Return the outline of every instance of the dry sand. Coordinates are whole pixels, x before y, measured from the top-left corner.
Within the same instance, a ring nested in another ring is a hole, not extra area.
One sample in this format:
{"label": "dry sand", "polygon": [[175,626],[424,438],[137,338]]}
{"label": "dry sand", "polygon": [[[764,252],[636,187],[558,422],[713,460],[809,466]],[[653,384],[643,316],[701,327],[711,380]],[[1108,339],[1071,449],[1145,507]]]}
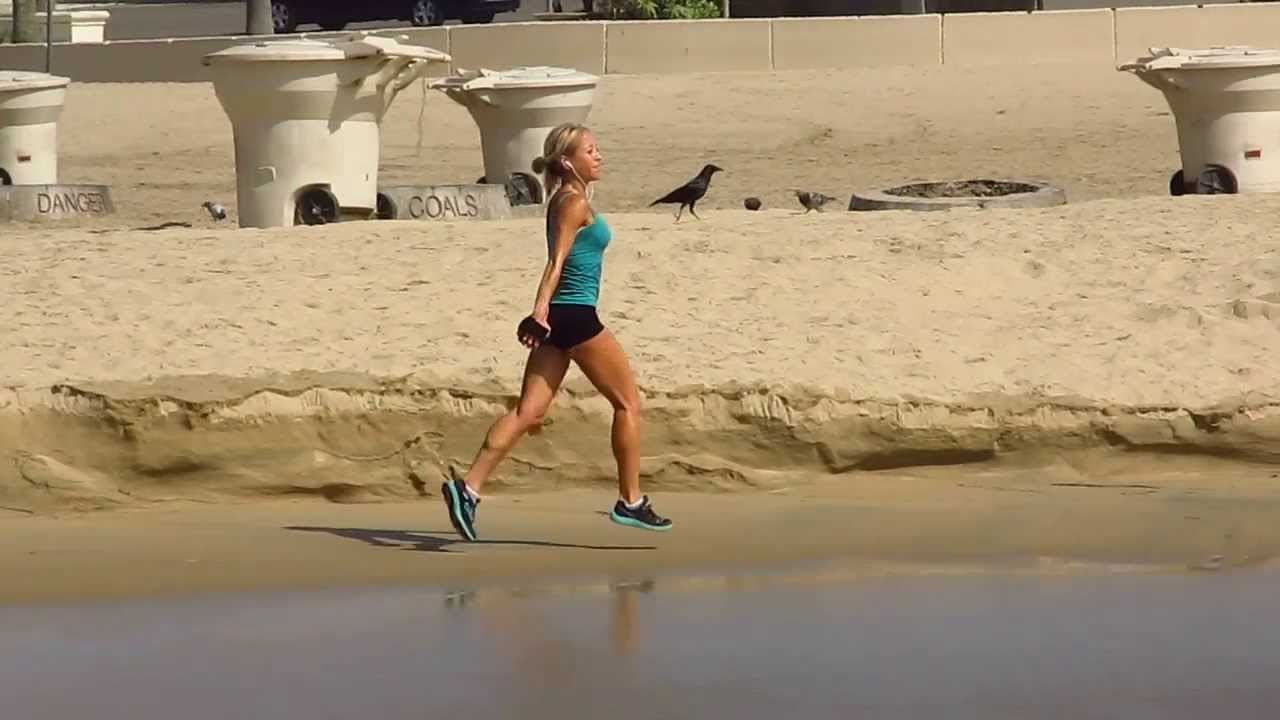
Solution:
{"label": "dry sand", "polygon": [[[899,485],[895,468],[981,462],[937,476],[958,487],[1017,457],[1012,481],[1040,494],[1061,471],[1077,486],[1147,484],[1193,510],[1230,505],[1232,477],[1265,518],[1277,496],[1267,464],[1280,456],[1280,255],[1273,238],[1280,197],[1167,198],[1167,178],[1178,162],[1173,125],[1158,94],[1119,72],[1052,65],[996,71],[940,69],[761,75],[607,77],[591,119],[603,141],[609,173],[596,198],[617,232],[606,261],[601,313],[629,351],[647,402],[643,481],[680,510],[682,525],[654,562],[713,558],[680,548],[692,537],[723,557],[736,551],[714,533],[741,535],[740,525],[707,519],[727,491],[751,491],[742,511],[765,525],[800,509],[781,496],[805,487],[824,505],[855,502],[859,487],[904,486],[889,505],[906,514],[974,502],[929,483]],[[441,530],[434,496],[445,465],[467,462],[487,423],[513,400],[523,359],[512,329],[528,308],[544,250],[539,220],[481,223],[370,222],[263,232],[214,225],[199,206],[204,199],[234,200],[230,129],[208,85],[76,86],[60,126],[63,181],[110,183],[120,214],[79,227],[8,226],[3,230],[0,341],[0,485],[2,532],[16,539],[49,533],[56,548],[87,526],[121,542],[115,569],[160,552],[166,533],[226,522],[233,535],[245,511],[152,510],[67,519],[62,511],[302,494],[338,501],[414,500],[380,521],[403,530]],[[538,513],[558,496],[609,499],[608,407],[575,370],[544,431],[527,439],[496,477],[492,491],[543,505],[497,509],[485,522],[555,540],[570,532]],[[799,214],[790,186],[836,195],[913,180],[982,177],[1043,179],[1067,189],[1070,205],[1045,210]],[[478,139],[466,111],[437,94],[400,97],[385,127],[383,177],[390,182],[465,182],[479,175]],[[969,525],[920,516],[940,534],[900,543],[872,511],[858,536],[839,512],[808,516],[824,540],[784,546],[787,557],[849,552],[851,542],[920,558],[976,533],[1000,534],[997,493],[983,493]],[[722,165],[699,221],[674,222],[646,203],[687,179],[707,160]],[[1122,538],[1126,514],[1155,501],[1144,495],[1125,501],[1091,500],[1095,535],[1116,540],[1102,559],[1120,561],[1142,542]],[[979,555],[1088,553],[1092,539],[1045,529],[1038,540],[994,542]],[[1187,563],[1208,546],[1182,547],[1182,515],[1154,513],[1148,554]],[[267,503],[252,513],[278,543],[294,507]],[[1165,451],[1225,456],[1216,464],[1131,465]],[[61,562],[41,557],[47,583],[96,557],[70,549]],[[0,566],[29,574],[20,541],[0,554]],[[585,569],[570,553],[548,549],[547,561]],[[740,210],[747,194],[765,198],[763,213]],[[1055,513],[1058,491],[1029,520]],[[304,514],[358,511],[313,505]],[[1244,522],[1229,512],[1215,532]],[[1250,558],[1272,554],[1267,535]],[[1170,476],[1190,472],[1194,493]],[[144,229],[178,220],[191,229]],[[369,558],[352,556],[351,578]]]}

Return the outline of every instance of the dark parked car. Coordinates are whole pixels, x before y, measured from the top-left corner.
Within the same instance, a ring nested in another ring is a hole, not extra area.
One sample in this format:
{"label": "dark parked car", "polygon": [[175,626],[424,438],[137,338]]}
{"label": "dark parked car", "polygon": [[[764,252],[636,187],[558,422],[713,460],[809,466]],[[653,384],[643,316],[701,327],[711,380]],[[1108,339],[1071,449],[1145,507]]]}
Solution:
{"label": "dark parked car", "polygon": [[348,23],[386,20],[409,21],[418,26],[442,25],[448,19],[458,19],[466,23],[490,23],[497,13],[519,10],[520,0],[271,0],[271,7],[274,33],[292,33],[300,25],[313,23],[326,30],[342,30]]}

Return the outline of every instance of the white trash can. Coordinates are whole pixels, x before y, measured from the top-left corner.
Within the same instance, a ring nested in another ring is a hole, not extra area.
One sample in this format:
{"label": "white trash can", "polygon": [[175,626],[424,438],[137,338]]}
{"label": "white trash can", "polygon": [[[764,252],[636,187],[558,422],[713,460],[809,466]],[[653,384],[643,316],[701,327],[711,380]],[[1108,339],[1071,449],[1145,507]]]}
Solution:
{"label": "white trash can", "polygon": [[483,69],[452,75],[432,82],[430,86],[441,91],[469,110],[480,132],[485,174],[481,182],[507,185],[512,204],[536,204],[545,201],[546,194],[540,178],[532,170],[533,160],[541,155],[546,137],[552,128],[564,122],[584,123],[591,110],[599,77],[569,68],[539,66],[497,71]]}
{"label": "white trash can", "polygon": [[57,123],[63,109],[69,78],[37,72],[11,71],[0,71],[0,185],[52,185],[58,183]]}
{"label": "white trash can", "polygon": [[1280,50],[1256,49],[1244,45],[1194,50],[1171,48],[1150,48],[1150,54],[1120,65],[1117,70],[1130,72],[1163,93],[1175,119],[1182,165],[1170,180],[1171,195],[1280,191]]}
{"label": "white trash can", "polygon": [[430,62],[449,62],[449,55],[427,47],[402,44],[391,38],[360,35],[325,42],[308,39],[261,42],[236,46],[205,56],[204,61],[213,71],[215,92],[233,126],[237,184],[237,209],[240,226],[261,228],[334,222],[346,217],[368,218],[376,212],[381,120],[397,94],[426,71]]}

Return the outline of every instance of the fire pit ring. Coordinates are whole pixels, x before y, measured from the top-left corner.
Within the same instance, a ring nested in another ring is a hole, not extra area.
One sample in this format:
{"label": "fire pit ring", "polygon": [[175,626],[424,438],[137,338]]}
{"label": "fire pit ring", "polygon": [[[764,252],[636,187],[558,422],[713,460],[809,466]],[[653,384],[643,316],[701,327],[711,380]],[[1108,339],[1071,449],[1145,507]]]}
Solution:
{"label": "fire pit ring", "polygon": [[984,208],[1030,208],[1058,206],[1066,203],[1065,192],[1061,189],[1039,181],[1021,180],[966,179],[962,180],[916,182],[879,191],[861,191],[853,193],[848,210],[942,210],[965,207]]}

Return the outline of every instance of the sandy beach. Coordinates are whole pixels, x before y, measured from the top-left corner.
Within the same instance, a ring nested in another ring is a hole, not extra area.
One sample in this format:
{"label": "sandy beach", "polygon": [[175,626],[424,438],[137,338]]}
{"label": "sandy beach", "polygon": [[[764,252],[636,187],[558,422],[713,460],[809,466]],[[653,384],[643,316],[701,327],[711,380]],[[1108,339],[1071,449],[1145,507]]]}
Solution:
{"label": "sandy beach", "polygon": [[[989,69],[944,67],[833,71],[602,77],[588,123],[599,132],[609,177],[597,187],[596,202],[609,212],[637,211],[694,175],[706,161],[726,168],[700,207],[740,209],[747,195],[761,196],[767,208],[799,208],[787,188],[810,188],[846,199],[855,188],[882,188],[916,180],[989,176],[1045,179],[1065,189],[1071,201],[1164,195],[1178,162],[1176,132],[1162,96],[1128,74],[1067,63]],[[210,198],[234,204],[233,132],[209,84],[73,84],[58,128],[62,181],[109,183],[121,212],[111,224],[202,220],[201,202]],[[468,112],[436,90],[424,92],[419,84],[397,97],[384,122],[380,180],[389,183],[470,182],[483,174],[478,133]],[[164,108],[167,112],[139,113],[138,107]]]}
{"label": "sandy beach", "polygon": [[[661,539],[611,529],[594,511],[610,502],[609,408],[575,369],[542,431],[526,439],[494,478],[485,517],[499,540],[653,546],[639,553],[501,544],[473,551],[490,561],[463,571],[450,554],[399,553],[337,529],[394,530],[390,544],[428,550],[447,541],[436,491],[446,465],[468,462],[487,424],[513,401],[524,356],[512,334],[527,310],[544,252],[539,219],[473,223],[364,222],[259,232],[209,220],[202,200],[235,201],[230,127],[208,85],[72,86],[60,130],[62,180],[111,184],[119,214],[79,225],[4,227],[0,295],[0,508],[0,575],[29,578],[8,599],[293,583],[503,577],[506,572],[606,572],[621,554],[656,566],[860,557],[869,563],[992,563],[1027,558],[1183,567],[1262,562],[1276,553],[1274,464],[1280,456],[1280,254],[1272,239],[1280,198],[1268,196],[1167,197],[1168,176],[1178,164],[1173,123],[1160,96],[1125,74],[1051,65],[986,71],[960,69],[605,78],[590,122],[601,135],[608,170],[595,198],[617,233],[606,260],[601,315],[628,349],[645,399],[643,478],[681,528]],[[440,95],[413,90],[399,97],[384,129],[383,178],[391,182],[468,182],[480,174],[479,140],[467,112]],[[1069,204],[1049,209],[800,214],[792,186],[838,196],[922,179],[1040,179],[1066,189]],[[711,161],[723,166],[695,221],[646,205]],[[742,210],[745,195],[764,198],[763,212]],[[766,531],[742,548],[743,523]],[[798,538],[788,533],[797,515],[809,526]],[[187,563],[197,545],[215,561]]]}

